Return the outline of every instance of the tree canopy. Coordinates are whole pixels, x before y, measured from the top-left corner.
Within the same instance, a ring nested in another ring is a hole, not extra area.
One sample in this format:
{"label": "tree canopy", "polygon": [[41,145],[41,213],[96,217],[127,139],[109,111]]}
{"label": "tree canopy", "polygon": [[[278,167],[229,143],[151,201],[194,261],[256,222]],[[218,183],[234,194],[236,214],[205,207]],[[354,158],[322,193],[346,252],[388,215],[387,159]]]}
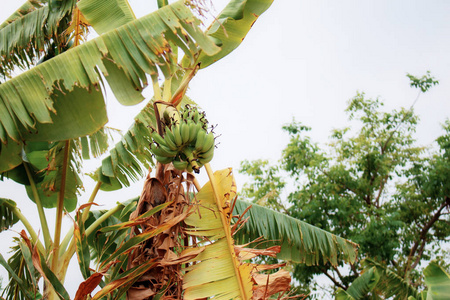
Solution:
{"label": "tree canopy", "polygon": [[[424,288],[422,272],[425,262],[431,259],[437,259],[448,264],[447,254],[443,246],[450,238],[450,195],[449,190],[450,162],[449,157],[450,121],[446,120],[442,126],[443,134],[435,139],[438,144],[427,147],[419,146],[413,136],[419,121],[412,108],[395,110],[388,112],[382,110],[383,102],[378,99],[369,99],[361,92],[348,102],[346,111],[351,125],[345,128],[333,130],[328,145],[321,146],[313,142],[307,135],[309,127],[294,121],[282,127],[290,135],[290,141],[283,151],[278,164],[272,166],[267,160],[247,161],[242,162],[240,171],[250,176],[250,182],[243,188],[242,195],[256,203],[284,212],[293,217],[338,235],[344,236],[360,245],[357,263],[348,268],[338,267],[330,265],[310,267],[298,264],[294,266],[293,276],[300,282],[311,283],[315,275],[324,274],[332,283],[333,289],[348,290],[352,283],[364,274],[372,283],[370,289],[366,289],[363,296],[369,293],[383,298],[413,296]],[[438,82],[428,74],[420,78],[409,75],[412,85],[425,91]],[[400,280],[396,284],[394,278]]]}

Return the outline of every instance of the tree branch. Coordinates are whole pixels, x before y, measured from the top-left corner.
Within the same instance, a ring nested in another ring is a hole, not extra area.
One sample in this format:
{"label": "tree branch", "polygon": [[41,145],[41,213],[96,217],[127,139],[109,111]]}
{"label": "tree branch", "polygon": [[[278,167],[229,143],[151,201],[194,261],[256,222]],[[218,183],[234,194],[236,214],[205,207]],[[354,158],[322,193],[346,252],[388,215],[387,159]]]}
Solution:
{"label": "tree branch", "polygon": [[382,193],[384,189],[384,187],[388,179],[388,175],[386,175],[383,179],[380,184],[379,191],[377,196],[375,202],[376,207],[379,208],[379,201]]}
{"label": "tree branch", "polygon": [[[409,272],[413,267],[410,268],[410,265],[412,261],[420,244],[422,249],[419,250],[419,254],[416,260],[420,260],[426,243],[426,237],[428,233],[431,228],[441,215],[442,211],[445,207],[450,206],[450,198],[445,195],[444,201],[436,212],[427,224],[423,228],[419,236],[419,240],[416,241],[411,249],[405,268],[405,279]],[[414,268],[418,263],[415,262]]]}
{"label": "tree branch", "polygon": [[422,240],[422,242],[418,252],[418,254],[415,261],[411,267],[411,270],[415,269],[415,268],[418,264],[423,254],[426,242],[426,240]]}
{"label": "tree branch", "polygon": [[321,270],[325,276],[326,275],[334,284],[334,285],[343,289],[346,290],[347,288],[345,287],[340,283],[332,276],[328,273],[326,269],[321,269]]}

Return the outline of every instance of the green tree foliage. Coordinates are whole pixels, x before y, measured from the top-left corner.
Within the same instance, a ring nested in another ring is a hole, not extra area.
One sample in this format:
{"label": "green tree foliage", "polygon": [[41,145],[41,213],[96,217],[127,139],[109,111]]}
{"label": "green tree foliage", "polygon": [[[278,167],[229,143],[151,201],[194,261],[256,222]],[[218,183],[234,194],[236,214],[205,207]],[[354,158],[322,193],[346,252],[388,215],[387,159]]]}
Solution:
{"label": "green tree foliage", "polygon": [[[367,257],[383,268],[371,279],[366,279],[371,285],[372,294],[382,298],[403,294],[414,296],[416,292],[424,287],[420,263],[429,259],[445,255],[441,248],[442,243],[449,240],[450,232],[449,220],[450,200],[450,120],[443,124],[444,133],[437,139],[437,147],[419,147],[413,137],[419,119],[411,110],[401,109],[388,112],[382,111],[383,103],[377,99],[369,99],[359,92],[349,103],[346,110],[351,126],[333,131],[327,147],[322,147],[315,143],[306,135],[310,128],[294,121],[282,128],[291,138],[277,166],[272,166],[266,161],[242,162],[240,171],[250,176],[252,181],[244,186],[242,194],[253,201],[286,212],[291,216],[338,235],[343,236],[360,245],[358,262],[349,268],[335,267],[330,265],[310,267],[298,264],[294,266],[293,276],[301,282],[313,282],[314,275],[323,274],[331,280],[335,289],[347,290],[353,281],[362,275],[364,269],[373,273],[373,264],[361,264]],[[420,79],[409,75],[413,85],[424,91],[437,82],[428,74]],[[403,285],[397,289],[389,278],[399,278]],[[373,284],[373,279],[381,275],[377,285]],[[280,193],[288,195],[280,198]]]}

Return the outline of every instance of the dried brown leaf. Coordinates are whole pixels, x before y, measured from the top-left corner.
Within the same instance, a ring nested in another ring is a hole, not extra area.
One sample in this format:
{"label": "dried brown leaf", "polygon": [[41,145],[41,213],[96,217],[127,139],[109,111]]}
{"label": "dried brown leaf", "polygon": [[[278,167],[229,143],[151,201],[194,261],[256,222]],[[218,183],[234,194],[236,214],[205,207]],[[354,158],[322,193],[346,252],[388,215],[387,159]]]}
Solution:
{"label": "dried brown leaf", "polygon": [[235,251],[237,256],[238,255],[239,259],[244,260],[252,259],[253,258],[260,255],[268,256],[276,258],[277,253],[279,253],[281,249],[281,246],[273,246],[266,249],[258,249],[246,248],[243,246],[235,246]]}
{"label": "dried brown leaf", "polygon": [[289,272],[284,270],[280,270],[273,274],[254,274],[253,279],[257,284],[254,289],[253,300],[262,300],[267,299],[271,296],[277,293],[284,292],[288,291],[290,287],[290,283],[291,279]]}

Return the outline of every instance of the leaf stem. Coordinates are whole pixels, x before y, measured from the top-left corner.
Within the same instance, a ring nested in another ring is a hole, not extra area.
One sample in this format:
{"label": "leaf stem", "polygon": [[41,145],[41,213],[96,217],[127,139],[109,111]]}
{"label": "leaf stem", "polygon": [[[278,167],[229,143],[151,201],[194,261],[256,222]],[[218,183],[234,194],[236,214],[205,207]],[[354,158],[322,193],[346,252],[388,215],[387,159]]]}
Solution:
{"label": "leaf stem", "polygon": [[[66,250],[69,243],[73,237],[73,232],[74,230],[73,225],[70,230],[67,233],[60,245],[59,252],[59,256],[61,257],[64,253]],[[87,203],[93,203],[98,192],[101,186],[102,182],[99,181],[94,188],[92,193]],[[83,211],[82,216],[82,221],[85,222],[88,216],[91,206],[87,206]]]}
{"label": "leaf stem", "polygon": [[45,249],[43,245],[39,239],[38,236],[32,226],[27,219],[16,206],[11,205],[6,202],[3,203],[7,205],[22,223],[24,225],[28,232],[31,237],[32,242],[37,244],[37,246],[39,250],[42,254],[45,254]]}
{"label": "leaf stem", "polygon": [[[100,181],[98,181],[92,192],[90,197],[87,203],[93,203],[98,192],[102,184],[102,182]],[[90,209],[92,206],[93,205],[89,205],[83,210],[82,217],[82,222],[84,223],[86,220],[88,216]]]}
{"label": "leaf stem", "polygon": [[[76,246],[75,239],[72,239],[70,244],[67,250],[62,256],[60,260],[61,261],[60,268],[58,271],[58,278],[61,278],[63,280],[69,263],[76,250]],[[120,210],[124,205],[120,204],[105,213],[94,222],[85,230],[85,235],[87,239],[90,236],[98,226],[112,215]]]}
{"label": "leaf stem", "polygon": [[213,171],[209,163],[204,166],[208,175],[216,203],[222,223],[223,228],[226,236],[227,241],[228,249],[230,253],[233,258],[233,264],[235,273],[239,286],[241,299],[245,300],[248,299],[246,294],[239,269],[236,260],[233,240],[231,234],[230,225],[227,221],[226,217],[224,214],[222,207],[221,198],[219,192],[219,188],[216,181]]}
{"label": "leaf stem", "polygon": [[100,217],[88,227],[85,231],[86,238],[87,237],[88,237],[93,233],[94,229],[111,216],[115,213],[119,211],[123,206],[123,204],[120,204],[115,207],[111,209],[104,214]]}
{"label": "leaf stem", "polygon": [[51,268],[54,273],[57,269],[57,267],[59,256],[60,239],[61,233],[62,221],[64,206],[65,188],[66,184],[67,172],[67,168],[69,163],[70,145],[70,140],[66,140],[64,148],[64,155],[62,167],[60,189],[58,195],[56,217],[55,229],[53,253],[53,257],[51,267]]}
{"label": "leaf stem", "polygon": [[40,197],[38,193],[37,188],[31,173],[28,163],[24,162],[24,168],[25,168],[30,185],[37,208],[43,234],[44,241],[45,247],[46,249],[50,249],[52,245],[52,241],[47,221]]}

